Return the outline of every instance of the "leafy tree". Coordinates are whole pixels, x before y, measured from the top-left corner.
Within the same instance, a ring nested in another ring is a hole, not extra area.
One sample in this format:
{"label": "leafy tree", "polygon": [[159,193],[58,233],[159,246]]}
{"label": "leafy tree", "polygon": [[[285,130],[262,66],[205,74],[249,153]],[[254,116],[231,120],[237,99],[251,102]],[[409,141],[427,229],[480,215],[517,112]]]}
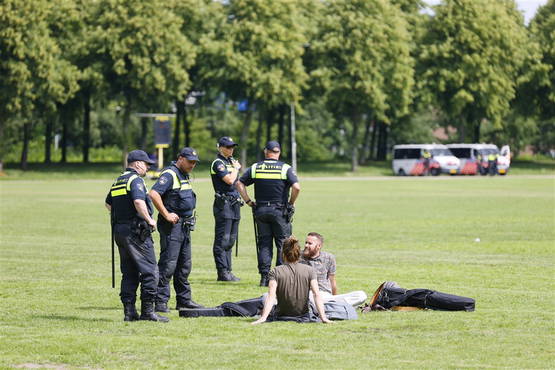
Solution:
{"label": "leafy tree", "polygon": [[429,92],[428,101],[438,105],[458,128],[460,140],[464,141],[467,137],[467,129],[472,129],[474,142],[480,142],[480,126],[484,119],[491,121],[495,127],[502,127],[503,119],[508,112],[518,84],[519,71],[524,62],[526,54],[527,36],[522,17],[513,0],[447,0],[434,7],[435,14],[430,20],[427,26],[427,33],[422,45],[420,63],[421,87]]}
{"label": "leafy tree", "polygon": [[248,99],[250,107],[246,113],[240,140],[242,165],[246,165],[247,142],[253,110],[257,101],[269,106],[299,102],[302,89],[307,80],[307,75],[303,67],[302,60],[306,39],[298,0],[278,0],[270,2],[262,0],[231,0],[226,5],[227,16],[216,30],[216,40],[207,51],[210,56],[210,67],[204,78],[214,81],[219,81],[219,86],[235,101]]}
{"label": "leafy tree", "polygon": [[319,20],[318,34],[310,48],[316,68],[311,71],[311,75],[327,102],[329,108],[350,131],[349,138],[351,148],[352,170],[356,170],[359,159],[358,148],[360,144],[360,127],[365,116],[389,124],[392,119],[405,115],[412,98],[413,74],[413,61],[410,55],[410,41],[405,20],[396,7],[384,0],[341,0],[324,3],[323,15]]}
{"label": "leafy tree", "polygon": [[6,150],[5,141],[2,133],[7,122],[15,123],[19,121],[23,122],[24,141],[21,164],[24,169],[27,164],[27,152],[33,117],[40,116],[43,112],[37,112],[37,108],[55,110],[56,103],[63,103],[77,91],[77,69],[64,59],[60,49],[51,33],[50,24],[57,2],[45,0],[28,1],[6,0],[0,3],[0,102],[0,171],[3,156]]}
{"label": "leafy tree", "polygon": [[123,157],[125,161],[129,140],[128,129],[132,112],[136,110],[141,102],[154,101],[160,103],[169,101],[176,96],[185,96],[190,84],[189,76],[187,70],[195,61],[195,48],[181,30],[183,20],[172,11],[171,4],[161,0],[99,0],[93,15],[94,23],[91,32],[91,41],[90,46],[94,52],[93,56],[100,64],[100,68],[114,95],[121,97],[122,113]]}

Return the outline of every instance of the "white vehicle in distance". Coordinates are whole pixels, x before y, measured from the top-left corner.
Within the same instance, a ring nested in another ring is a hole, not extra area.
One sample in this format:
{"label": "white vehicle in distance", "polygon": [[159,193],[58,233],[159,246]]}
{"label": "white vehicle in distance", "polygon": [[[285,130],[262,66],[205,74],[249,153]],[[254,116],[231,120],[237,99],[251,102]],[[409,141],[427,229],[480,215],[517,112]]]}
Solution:
{"label": "white vehicle in distance", "polygon": [[[461,162],[460,174],[465,175],[475,175],[479,173],[483,175],[489,174],[493,175],[495,174],[506,175],[510,167],[510,149],[508,145],[503,146],[500,152],[496,145],[492,144],[463,144],[448,144],[447,146],[455,156],[459,158]],[[493,162],[495,168],[489,168]]]}
{"label": "white vehicle in distance", "polygon": [[453,175],[457,174],[459,169],[460,163],[459,159],[454,156],[445,145],[437,144],[406,144],[402,145],[395,145],[393,148],[393,155],[392,168],[394,173],[400,176],[411,175],[419,176],[428,174],[436,176],[443,172]]}

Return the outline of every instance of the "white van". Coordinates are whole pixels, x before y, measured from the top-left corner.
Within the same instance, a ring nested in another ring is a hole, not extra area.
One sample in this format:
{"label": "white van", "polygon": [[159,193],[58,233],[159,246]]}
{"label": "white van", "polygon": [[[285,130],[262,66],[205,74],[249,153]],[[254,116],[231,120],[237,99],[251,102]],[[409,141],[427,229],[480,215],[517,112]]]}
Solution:
{"label": "white van", "polygon": [[[411,175],[419,175],[430,174],[436,176],[443,172],[453,175],[458,173],[460,163],[459,159],[454,156],[445,145],[437,144],[406,144],[404,145],[395,145],[393,148],[393,155],[392,168],[394,173],[400,176]],[[426,168],[426,152],[431,155],[428,161],[428,168]]]}
{"label": "white van", "polygon": [[496,145],[492,144],[448,144],[447,146],[455,156],[459,158],[461,162],[460,174],[467,175],[474,175],[478,173],[485,175],[490,173],[488,157],[491,153],[497,156],[496,165],[496,173],[503,175],[507,174],[510,167],[510,149],[508,145],[503,146],[500,152]]}

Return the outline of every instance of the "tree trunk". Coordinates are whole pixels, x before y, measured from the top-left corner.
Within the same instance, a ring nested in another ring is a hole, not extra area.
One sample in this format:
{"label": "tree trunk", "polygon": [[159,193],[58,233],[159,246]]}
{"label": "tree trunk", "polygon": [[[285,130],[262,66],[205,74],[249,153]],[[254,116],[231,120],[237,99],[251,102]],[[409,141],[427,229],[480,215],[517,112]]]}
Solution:
{"label": "tree trunk", "polygon": [[4,135],[4,130],[5,120],[0,117],[0,175],[4,174],[3,173],[3,158],[5,154]]}
{"label": "tree trunk", "polygon": [[67,145],[68,139],[67,141],[68,131],[68,122],[66,117],[62,121],[62,130],[61,149],[61,156],[60,163],[66,163],[67,161]]}
{"label": "tree trunk", "polygon": [[46,116],[45,129],[45,156],[44,163],[51,163],[51,156],[52,138],[53,126],[54,114]]}
{"label": "tree trunk", "polygon": [[365,130],[363,142],[363,149],[361,154],[359,163],[362,165],[366,163],[368,159],[370,146],[370,139],[371,135],[370,134],[373,121],[369,118],[367,118],[365,126]]}
{"label": "tree trunk", "polygon": [[21,161],[20,165],[22,170],[27,170],[28,166],[28,151],[31,132],[31,124],[27,122],[26,122],[23,127],[23,146],[21,156]]}
{"label": "tree trunk", "polygon": [[140,145],[140,149],[144,151],[147,151],[147,145],[148,125],[149,119],[146,117],[141,117],[141,132]]}
{"label": "tree trunk", "polygon": [[122,119],[122,158],[123,168],[126,168],[127,164],[127,155],[129,150],[128,148],[129,136],[128,132],[129,130],[129,126],[131,118],[131,99],[127,96]]}
{"label": "tree trunk", "polygon": [[376,151],[376,145],[378,126],[377,121],[373,120],[372,125],[372,130],[371,141],[369,151],[369,159],[374,160],[377,158]]}
{"label": "tree trunk", "polygon": [[352,129],[351,144],[352,148],[351,167],[351,171],[354,172],[358,169],[358,134],[360,122],[360,118],[357,113],[353,113],[351,117],[352,125]]}
{"label": "tree trunk", "polygon": [[287,106],[283,104],[279,106],[278,131],[278,141],[281,145],[282,149],[282,155],[284,155],[284,149],[286,143],[282,140],[284,140],[284,132],[286,116],[287,116],[286,112]]}
{"label": "tree trunk", "polygon": [[185,144],[186,148],[191,146],[190,137],[191,121],[188,116],[188,113],[187,108],[185,104],[183,104],[183,115],[182,119],[184,127]]}
{"label": "tree trunk", "polygon": [[378,139],[378,143],[377,160],[380,161],[384,161],[386,160],[387,152],[387,127],[389,127],[385,124],[386,123],[380,122],[380,131]]}
{"label": "tree trunk", "polygon": [[260,149],[262,146],[262,134],[264,122],[269,120],[269,115],[267,111],[265,115],[266,119],[265,121],[264,119],[264,115],[262,111],[263,110],[260,110],[258,116],[258,123],[256,135],[256,155],[257,161],[259,161],[263,159],[262,157],[262,153]]}
{"label": "tree trunk", "polygon": [[82,148],[83,160],[84,164],[89,162],[90,135],[90,113],[91,109],[90,102],[90,95],[87,91],[83,95],[83,144]]}
{"label": "tree trunk", "polygon": [[240,138],[240,160],[242,168],[246,170],[247,162],[247,148],[248,136],[250,128],[252,117],[252,111],[250,107],[245,113],[244,121],[242,130]]}
{"label": "tree trunk", "polygon": [[480,143],[480,137],[481,121],[479,120],[475,123],[474,128],[474,142],[476,143]]}
{"label": "tree trunk", "polygon": [[174,131],[173,139],[172,144],[172,157],[177,159],[177,155],[180,149],[180,143],[181,123],[184,119],[184,101],[177,99],[175,103],[177,108],[176,115]]}

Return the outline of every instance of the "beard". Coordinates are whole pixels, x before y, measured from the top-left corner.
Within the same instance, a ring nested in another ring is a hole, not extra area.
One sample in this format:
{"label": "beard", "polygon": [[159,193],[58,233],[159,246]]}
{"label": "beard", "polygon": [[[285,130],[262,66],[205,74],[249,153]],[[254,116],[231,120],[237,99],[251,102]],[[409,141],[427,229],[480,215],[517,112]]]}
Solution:
{"label": "beard", "polygon": [[318,250],[311,250],[308,248],[304,248],[302,253],[304,258],[312,258],[316,255],[317,251]]}

